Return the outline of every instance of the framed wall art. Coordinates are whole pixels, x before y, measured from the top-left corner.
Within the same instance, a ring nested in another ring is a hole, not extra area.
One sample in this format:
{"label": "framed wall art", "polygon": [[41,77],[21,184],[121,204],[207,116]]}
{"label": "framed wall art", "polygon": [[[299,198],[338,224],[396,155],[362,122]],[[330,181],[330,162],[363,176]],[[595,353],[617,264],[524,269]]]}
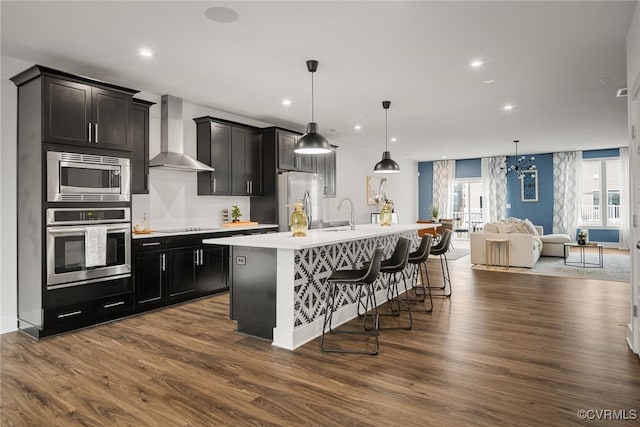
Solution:
{"label": "framed wall art", "polygon": [[537,169],[532,171],[526,171],[521,179],[521,202],[538,202],[538,173]]}
{"label": "framed wall art", "polygon": [[382,178],[373,176],[367,176],[367,205],[376,205],[384,202],[386,197],[386,178]]}

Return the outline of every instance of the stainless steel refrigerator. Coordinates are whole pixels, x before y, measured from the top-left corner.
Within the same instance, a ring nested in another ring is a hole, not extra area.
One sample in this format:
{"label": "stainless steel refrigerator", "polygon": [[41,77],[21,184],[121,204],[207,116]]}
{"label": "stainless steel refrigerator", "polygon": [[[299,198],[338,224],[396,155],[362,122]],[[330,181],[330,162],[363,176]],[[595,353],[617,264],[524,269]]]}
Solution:
{"label": "stainless steel refrigerator", "polygon": [[288,172],[278,175],[278,222],[280,231],[290,231],[289,223],[290,217],[295,207],[295,203],[298,201],[303,202],[304,210],[308,218],[310,229],[317,228],[322,228],[323,220],[323,205],[324,187],[323,176],[318,174],[299,172]]}

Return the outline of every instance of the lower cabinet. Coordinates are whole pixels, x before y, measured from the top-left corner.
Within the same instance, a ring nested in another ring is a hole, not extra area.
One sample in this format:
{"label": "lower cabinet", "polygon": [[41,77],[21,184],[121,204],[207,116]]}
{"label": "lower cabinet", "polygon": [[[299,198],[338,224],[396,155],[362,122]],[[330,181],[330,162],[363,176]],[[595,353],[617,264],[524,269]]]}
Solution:
{"label": "lower cabinet", "polygon": [[175,236],[164,238],[142,239],[134,241],[134,280],[137,310],[142,311],[227,290],[228,264],[228,246],[202,245],[203,236]]}

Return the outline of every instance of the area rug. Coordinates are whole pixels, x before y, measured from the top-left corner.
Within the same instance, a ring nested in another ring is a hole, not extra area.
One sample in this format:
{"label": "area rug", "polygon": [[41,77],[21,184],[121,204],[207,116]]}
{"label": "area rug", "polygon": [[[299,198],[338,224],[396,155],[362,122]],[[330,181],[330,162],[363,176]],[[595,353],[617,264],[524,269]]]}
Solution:
{"label": "area rug", "polygon": [[470,250],[468,249],[461,248],[457,249],[458,248],[453,248],[448,251],[446,255],[448,260],[456,260],[470,254]]}
{"label": "area rug", "polygon": [[[490,269],[490,271],[495,271],[555,276],[625,282],[630,283],[630,256],[626,255],[604,254],[603,264],[603,268],[586,268],[570,266],[565,266],[563,258],[555,257],[540,257],[532,269],[527,268],[511,267],[507,270],[501,269]],[[483,265],[473,265],[472,268],[476,270],[488,270],[487,266]],[[588,263],[595,260],[587,259]]]}

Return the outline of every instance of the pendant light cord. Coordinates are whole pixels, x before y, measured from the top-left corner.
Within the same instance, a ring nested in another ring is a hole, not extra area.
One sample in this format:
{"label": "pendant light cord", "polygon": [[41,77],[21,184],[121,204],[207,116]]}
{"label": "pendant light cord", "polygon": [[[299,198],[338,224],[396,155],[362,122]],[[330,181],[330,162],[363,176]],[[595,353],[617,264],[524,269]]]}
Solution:
{"label": "pendant light cord", "polygon": [[311,122],[314,122],[314,74],[315,73],[311,72],[311,77],[312,75],[311,82],[311,99],[312,97],[311,113],[312,113]]}
{"label": "pendant light cord", "polygon": [[388,151],[388,109],[385,109],[385,151]]}

